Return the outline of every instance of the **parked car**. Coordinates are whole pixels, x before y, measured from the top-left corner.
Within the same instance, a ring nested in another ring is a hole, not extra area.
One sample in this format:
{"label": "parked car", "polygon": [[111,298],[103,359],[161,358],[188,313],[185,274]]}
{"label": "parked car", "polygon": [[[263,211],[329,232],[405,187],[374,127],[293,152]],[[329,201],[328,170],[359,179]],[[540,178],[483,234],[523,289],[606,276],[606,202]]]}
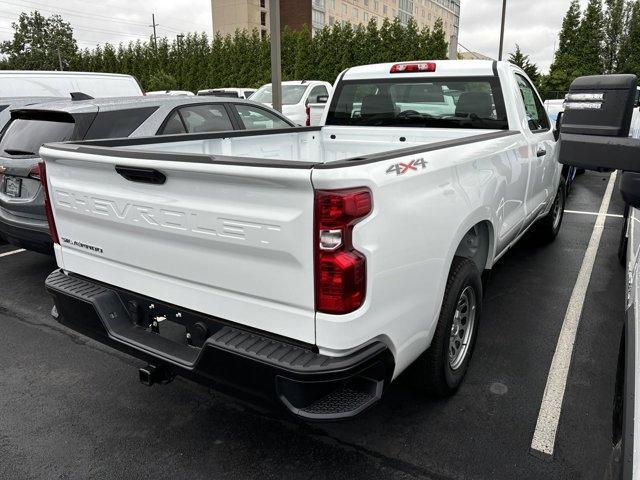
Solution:
{"label": "parked car", "polygon": [[80,92],[94,98],[134,96],[143,95],[143,92],[136,78],[130,75],[89,72],[43,71],[22,71],[0,70],[0,97],[24,97],[28,96],[47,97],[68,97],[73,92]]}
{"label": "parked car", "polygon": [[218,88],[216,89],[209,89],[199,90],[197,93],[198,96],[214,96],[234,98],[240,98],[249,99],[256,89],[250,88]]}
{"label": "parked car", "polygon": [[3,129],[9,121],[11,117],[11,110],[21,107],[41,103],[45,103],[61,99],[54,97],[17,97],[15,98],[0,98],[0,137],[2,134]]}
{"label": "parked car", "polygon": [[160,91],[154,91],[146,92],[146,95],[160,95],[181,96],[194,96],[194,93],[190,91],[180,90],[164,90]]}
{"label": "parked car", "polygon": [[635,438],[640,430],[640,416],[638,408],[638,400],[640,393],[640,315],[637,310],[640,305],[640,258],[639,254],[640,236],[637,228],[640,217],[640,116],[637,99],[637,79],[635,75],[610,75],[578,78],[573,82],[565,104],[566,110],[561,122],[562,142],[559,159],[560,163],[589,170],[620,170],[619,189],[627,206],[619,253],[627,274],[625,302],[626,316],[621,336],[613,406],[613,445],[610,468],[606,473],[606,478],[634,479],[640,477],[640,459]]}
{"label": "parked car", "polygon": [[0,142],[0,165],[4,173],[0,178],[0,230],[9,242],[20,247],[44,253],[52,253],[52,243],[45,213],[43,192],[38,179],[39,148],[43,143],[73,140],[121,137],[137,137],[158,135],[235,130],[248,130],[266,128],[290,128],[294,124],[276,111],[250,101],[224,98],[168,97],[135,97],[78,101],[63,101],[20,108],[12,111],[12,118]]}
{"label": "parked car", "polygon": [[[552,242],[561,228],[564,206],[564,183],[556,156],[556,140],[540,97],[523,70],[507,62],[465,61],[428,61],[364,66],[347,69],[338,79],[321,126],[270,132],[225,132],[151,139],[124,139],[44,145],[41,178],[48,193],[48,211],[59,269],[45,281],[56,302],[59,322],[111,346],[138,356],[150,364],[138,372],[144,384],[163,383],[177,374],[237,393],[275,402],[301,418],[323,420],[353,417],[378,401],[392,380],[413,363],[413,376],[425,390],[439,396],[452,395],[461,384],[469,363],[482,317],[483,276],[533,226],[541,242]],[[303,100],[310,85],[298,82],[285,98]],[[461,92],[446,111],[441,106],[448,91]],[[407,89],[416,89],[411,108],[401,105]]]}
{"label": "parked car", "polygon": [[[332,89],[331,83],[320,81],[304,81],[290,81],[282,82],[282,113],[295,123],[302,126],[308,126],[311,124],[310,119],[310,112],[308,108],[309,104],[318,103],[327,98]],[[272,84],[266,84],[257,90],[251,99],[272,107]]]}

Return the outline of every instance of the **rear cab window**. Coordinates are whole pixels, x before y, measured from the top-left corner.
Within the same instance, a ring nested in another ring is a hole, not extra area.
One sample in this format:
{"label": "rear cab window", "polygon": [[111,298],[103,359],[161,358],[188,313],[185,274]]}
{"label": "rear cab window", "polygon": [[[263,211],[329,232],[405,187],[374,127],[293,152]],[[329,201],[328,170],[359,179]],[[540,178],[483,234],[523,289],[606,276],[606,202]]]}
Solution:
{"label": "rear cab window", "polygon": [[346,81],[339,84],[329,109],[326,124],[349,126],[425,127],[508,130],[507,115],[499,79],[495,77],[457,78],[443,78],[374,79],[368,80]]}
{"label": "rear cab window", "polygon": [[0,156],[37,157],[40,146],[46,143],[59,142],[74,140],[75,123],[72,116],[64,113],[52,112],[17,114],[9,123],[0,139]]}

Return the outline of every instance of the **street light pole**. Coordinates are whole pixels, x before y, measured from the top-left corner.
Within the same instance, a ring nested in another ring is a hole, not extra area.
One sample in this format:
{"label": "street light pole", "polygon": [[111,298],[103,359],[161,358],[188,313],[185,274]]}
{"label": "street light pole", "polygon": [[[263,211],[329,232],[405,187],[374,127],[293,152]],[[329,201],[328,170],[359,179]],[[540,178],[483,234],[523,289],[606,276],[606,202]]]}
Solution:
{"label": "street light pole", "polygon": [[157,54],[157,40],[156,27],[160,25],[155,22],[155,14],[152,14],[152,24],[148,26],[153,27],[154,50],[156,51]]}
{"label": "street light pole", "polygon": [[499,58],[500,62],[503,58],[503,54],[504,36],[505,30],[506,8],[506,4],[507,0],[503,0],[502,17],[501,30],[500,39]]}
{"label": "street light pole", "polygon": [[280,0],[269,0],[270,32],[271,60],[272,105],[273,108],[281,112],[282,108],[281,65],[281,50],[280,17]]}

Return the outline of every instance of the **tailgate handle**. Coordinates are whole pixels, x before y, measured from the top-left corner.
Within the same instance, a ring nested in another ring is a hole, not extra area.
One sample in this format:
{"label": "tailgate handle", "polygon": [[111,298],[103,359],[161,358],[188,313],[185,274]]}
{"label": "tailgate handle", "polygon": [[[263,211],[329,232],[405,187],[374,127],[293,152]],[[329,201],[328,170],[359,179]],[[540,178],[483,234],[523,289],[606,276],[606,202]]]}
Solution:
{"label": "tailgate handle", "polygon": [[115,166],[115,171],[129,181],[140,183],[157,184],[164,184],[166,181],[166,176],[162,173],[154,169],[143,168],[137,167]]}

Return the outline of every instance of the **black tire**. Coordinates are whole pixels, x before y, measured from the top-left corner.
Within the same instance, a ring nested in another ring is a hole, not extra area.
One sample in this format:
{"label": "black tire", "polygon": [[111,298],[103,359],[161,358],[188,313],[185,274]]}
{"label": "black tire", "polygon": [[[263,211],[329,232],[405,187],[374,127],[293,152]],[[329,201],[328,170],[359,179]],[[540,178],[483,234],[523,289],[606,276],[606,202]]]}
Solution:
{"label": "black tire", "polygon": [[537,222],[535,226],[535,234],[541,243],[550,243],[554,241],[561,229],[566,201],[566,182],[564,178],[562,178],[554,199],[554,204],[548,214]]}
{"label": "black tire", "polygon": [[[474,262],[466,258],[455,257],[448,278],[440,315],[434,336],[430,347],[422,356],[417,359],[412,368],[414,382],[419,388],[432,395],[440,397],[452,396],[459,387],[465,375],[475,346],[482,308],[482,284],[480,275]],[[450,341],[455,312],[463,292],[467,291],[468,286],[475,292],[475,314],[467,349],[461,364],[453,370],[450,359]]]}

